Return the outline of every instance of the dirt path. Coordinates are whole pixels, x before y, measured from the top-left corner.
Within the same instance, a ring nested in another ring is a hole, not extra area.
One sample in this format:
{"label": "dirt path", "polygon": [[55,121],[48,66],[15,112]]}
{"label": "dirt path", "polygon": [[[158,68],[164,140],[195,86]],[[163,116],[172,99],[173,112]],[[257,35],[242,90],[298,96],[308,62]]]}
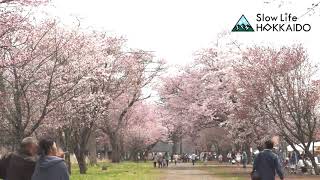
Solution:
{"label": "dirt path", "polygon": [[167,168],[164,168],[161,170],[163,174],[161,180],[222,180],[218,178],[214,178],[212,175],[205,171],[201,170],[198,169],[197,166],[192,166],[192,164],[181,163],[176,165],[172,165]]}
{"label": "dirt path", "polygon": [[[215,164],[205,165],[207,166],[201,165],[192,166],[192,163],[180,163],[176,165],[171,164],[168,168],[164,168],[160,170],[161,174],[160,180],[222,180],[245,179],[250,179],[249,173],[250,173],[252,167],[248,167],[247,169],[243,169],[241,166],[227,165]],[[320,180],[319,176],[291,176],[284,178],[291,180]],[[228,175],[225,177],[215,177],[215,173],[217,175]],[[275,180],[279,180],[278,176]]]}

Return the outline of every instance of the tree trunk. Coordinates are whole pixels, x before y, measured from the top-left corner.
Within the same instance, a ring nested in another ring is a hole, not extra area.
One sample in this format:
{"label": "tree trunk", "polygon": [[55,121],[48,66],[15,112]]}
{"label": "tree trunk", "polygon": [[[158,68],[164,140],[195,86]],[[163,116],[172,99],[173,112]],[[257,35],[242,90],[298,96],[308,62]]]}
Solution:
{"label": "tree trunk", "polygon": [[250,144],[246,142],[244,145],[243,150],[246,152],[247,156],[247,163],[249,164],[253,163],[251,162],[252,160],[252,155],[250,151]]}
{"label": "tree trunk", "polygon": [[75,152],[76,158],[77,159],[80,171],[80,174],[86,174],[87,168],[86,162],[85,159],[86,158],[84,149],[79,146]]}
{"label": "tree trunk", "polygon": [[172,148],[172,152],[173,154],[177,154],[178,145],[179,145],[177,141],[174,141],[173,144]]}
{"label": "tree trunk", "polygon": [[97,148],[96,139],[96,133],[94,132],[92,132],[89,138],[88,146],[89,152],[89,157],[90,165],[96,165],[97,163],[97,150],[96,146]]}
{"label": "tree trunk", "polygon": [[71,153],[74,148],[72,141],[72,134],[71,136],[72,130],[68,128],[63,128],[59,130],[59,139],[61,147],[62,148],[65,150],[65,160],[68,170],[69,174],[71,174],[72,173],[71,168]]}
{"label": "tree trunk", "polygon": [[109,149],[106,143],[104,146],[104,157],[105,159],[109,159],[108,153],[109,151]]}
{"label": "tree trunk", "polygon": [[66,153],[65,156],[65,160],[68,170],[69,174],[71,174],[72,173],[71,168],[71,160],[70,153]]}
{"label": "tree trunk", "polygon": [[184,153],[183,152],[183,146],[182,142],[183,140],[181,136],[180,141],[180,154]]}
{"label": "tree trunk", "polygon": [[114,136],[110,138],[112,150],[111,159],[113,163],[118,163],[120,162],[121,154],[121,150],[120,145],[118,140],[119,139],[115,137],[117,136]]}

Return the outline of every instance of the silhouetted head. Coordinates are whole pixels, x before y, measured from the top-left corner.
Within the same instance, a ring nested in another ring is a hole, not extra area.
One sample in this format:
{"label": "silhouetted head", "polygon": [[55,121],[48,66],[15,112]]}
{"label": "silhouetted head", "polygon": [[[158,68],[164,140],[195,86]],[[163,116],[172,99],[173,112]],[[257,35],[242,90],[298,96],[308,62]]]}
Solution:
{"label": "silhouetted head", "polygon": [[267,140],[265,143],[265,148],[268,149],[272,150],[274,146],[274,144],[272,140]]}
{"label": "silhouetted head", "polygon": [[47,138],[40,140],[39,145],[40,151],[42,156],[56,156],[57,154],[57,147],[55,141],[51,139]]}

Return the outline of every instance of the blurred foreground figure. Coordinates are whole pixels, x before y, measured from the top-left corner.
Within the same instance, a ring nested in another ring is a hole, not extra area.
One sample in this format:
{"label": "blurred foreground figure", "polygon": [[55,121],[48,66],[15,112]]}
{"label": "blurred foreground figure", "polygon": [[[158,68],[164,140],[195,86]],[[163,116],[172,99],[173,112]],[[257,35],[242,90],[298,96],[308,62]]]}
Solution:
{"label": "blurred foreground figure", "polygon": [[68,170],[63,158],[63,153],[59,151],[56,144],[54,140],[48,139],[44,139],[39,142],[39,145],[41,154],[36,166],[34,173],[32,177],[32,180],[69,180],[69,175]]}
{"label": "blurred foreground figure", "polygon": [[8,154],[3,157],[0,161],[0,178],[2,178],[6,180],[31,180],[32,175],[34,171],[36,163],[36,157],[38,149],[38,147],[37,140],[31,137],[28,137],[23,139],[21,143],[20,148],[17,152]]}
{"label": "blurred foreground figure", "polygon": [[254,161],[253,168],[252,176],[252,180],[275,180],[275,173],[276,171],[281,180],[285,179],[284,178],[283,172],[282,172],[280,163],[279,162],[278,156],[272,152],[272,151],[274,144],[271,140],[269,140],[265,142],[265,149],[257,155],[257,156]]}

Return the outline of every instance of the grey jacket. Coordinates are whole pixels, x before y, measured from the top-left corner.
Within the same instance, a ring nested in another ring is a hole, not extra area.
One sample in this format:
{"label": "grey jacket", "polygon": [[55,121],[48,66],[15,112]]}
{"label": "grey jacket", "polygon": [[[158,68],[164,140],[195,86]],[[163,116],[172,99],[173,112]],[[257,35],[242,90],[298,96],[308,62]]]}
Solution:
{"label": "grey jacket", "polygon": [[69,180],[69,176],[68,172],[64,159],[53,156],[45,156],[40,158],[36,165],[35,170],[32,177],[32,180]]}
{"label": "grey jacket", "polygon": [[265,151],[260,152],[254,160],[253,171],[257,171],[262,180],[275,180],[275,173],[277,173],[281,180],[282,179],[284,178],[283,173],[281,169],[281,166],[279,162],[278,156],[268,149],[263,150]]}

